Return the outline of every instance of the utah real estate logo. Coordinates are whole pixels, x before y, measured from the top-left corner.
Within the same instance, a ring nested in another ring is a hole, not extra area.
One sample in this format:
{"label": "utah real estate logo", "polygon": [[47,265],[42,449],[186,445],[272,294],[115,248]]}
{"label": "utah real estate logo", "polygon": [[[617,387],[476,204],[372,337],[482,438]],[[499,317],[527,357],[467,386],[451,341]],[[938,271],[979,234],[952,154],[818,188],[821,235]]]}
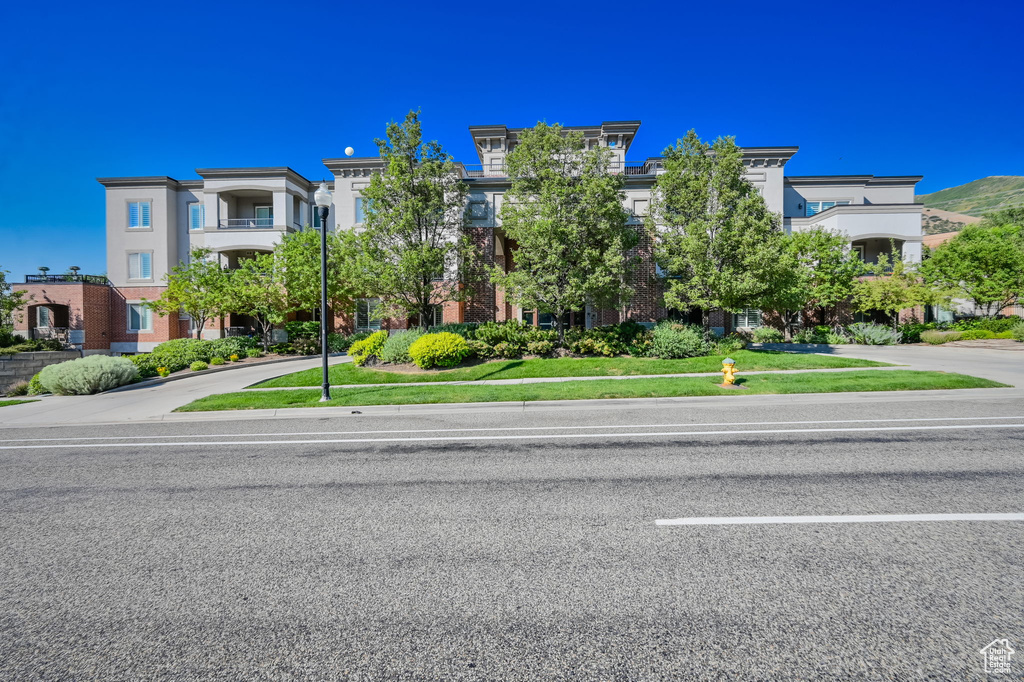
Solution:
{"label": "utah real estate logo", "polygon": [[1010,645],[1008,639],[996,639],[980,650],[984,661],[984,672],[992,674],[1010,674],[1011,658],[1015,652]]}

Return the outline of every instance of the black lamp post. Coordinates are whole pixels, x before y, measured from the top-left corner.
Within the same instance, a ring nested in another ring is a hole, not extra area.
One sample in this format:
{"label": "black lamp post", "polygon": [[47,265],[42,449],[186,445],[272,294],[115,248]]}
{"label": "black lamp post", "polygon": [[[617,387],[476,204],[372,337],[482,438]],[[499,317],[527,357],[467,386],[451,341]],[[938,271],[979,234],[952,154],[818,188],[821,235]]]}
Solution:
{"label": "black lamp post", "polygon": [[319,189],[314,193],[314,199],[319,211],[321,239],[321,344],[322,366],[322,396],[319,402],[326,402],[331,400],[328,366],[328,339],[327,316],[327,243],[326,239],[327,225],[327,219],[332,201],[332,193],[328,190],[326,182],[321,182]]}

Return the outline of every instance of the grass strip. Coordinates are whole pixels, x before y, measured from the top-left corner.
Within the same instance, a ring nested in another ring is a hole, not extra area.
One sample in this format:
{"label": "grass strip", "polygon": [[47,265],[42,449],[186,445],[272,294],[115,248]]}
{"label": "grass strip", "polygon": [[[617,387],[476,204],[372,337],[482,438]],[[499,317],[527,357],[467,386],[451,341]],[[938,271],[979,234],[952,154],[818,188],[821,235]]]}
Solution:
{"label": "grass strip", "polygon": [[[491,380],[500,379],[642,375],[711,372],[720,371],[724,354],[675,360],[625,357],[605,358],[546,358],[494,361],[457,369],[416,373],[401,373],[357,367],[350,363],[330,367],[330,380],[332,385]],[[739,371],[760,371],[802,369],[823,369],[892,366],[888,363],[845,357],[787,353],[779,351],[757,351],[739,350],[729,356],[736,360]],[[262,382],[258,386],[275,388],[317,386],[321,384],[321,368],[316,368],[279,377]]]}
{"label": "grass strip", "polygon": [[240,392],[208,396],[177,409],[177,412],[285,408],[299,407],[386,405],[520,401],[602,399],[700,396],[924,390],[1008,387],[1004,384],[984,379],[958,374],[928,371],[901,370],[865,371],[843,373],[812,373],[785,375],[758,375],[737,379],[746,390],[723,389],[718,386],[715,379],[701,377],[616,380],[509,385],[407,386],[335,389],[330,403],[319,403],[320,390],[291,390],[259,392]]}
{"label": "grass strip", "polygon": [[39,402],[39,400],[0,400],[0,407],[10,406],[15,405],[35,402]]}

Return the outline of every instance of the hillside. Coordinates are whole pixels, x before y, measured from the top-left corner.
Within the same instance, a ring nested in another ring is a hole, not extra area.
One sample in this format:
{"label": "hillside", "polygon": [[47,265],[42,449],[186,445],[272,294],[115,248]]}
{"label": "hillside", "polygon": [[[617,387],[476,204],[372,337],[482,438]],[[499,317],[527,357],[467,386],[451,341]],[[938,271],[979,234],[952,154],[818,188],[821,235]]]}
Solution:
{"label": "hillside", "polygon": [[944,189],[930,194],[918,195],[915,199],[929,208],[980,217],[990,211],[1013,206],[1024,206],[1024,176],[992,176],[970,182],[960,186]]}
{"label": "hillside", "polygon": [[982,218],[933,208],[924,208],[922,212],[922,233],[926,235],[960,231],[965,225],[980,222]]}

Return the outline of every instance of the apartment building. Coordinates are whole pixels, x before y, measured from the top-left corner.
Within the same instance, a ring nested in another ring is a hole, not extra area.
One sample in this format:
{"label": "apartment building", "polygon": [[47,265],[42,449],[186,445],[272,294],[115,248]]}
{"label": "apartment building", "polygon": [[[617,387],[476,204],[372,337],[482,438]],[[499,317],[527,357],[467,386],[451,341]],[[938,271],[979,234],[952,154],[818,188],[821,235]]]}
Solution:
{"label": "apartment building", "polygon": [[[90,339],[88,352],[136,353],[148,351],[164,340],[190,335],[190,320],[156,317],[141,302],[159,296],[166,274],[196,247],[209,248],[230,268],[258,252],[269,252],[286,232],[321,228],[313,197],[318,184],[287,167],[197,169],[198,180],[177,180],[166,176],[98,178],[106,191],[108,288],[107,330],[86,332],[96,314],[85,315],[75,309],[67,286],[88,286],[85,282],[49,280],[42,284],[66,292],[54,298],[49,292],[37,297],[21,325],[33,335],[46,335],[40,320],[79,320],[74,337]],[[894,243],[901,258],[912,262],[921,260],[921,206],[914,203],[914,189],[921,176],[785,176],[786,163],[799,151],[795,146],[742,148],[745,176],[763,195],[770,210],[780,214],[787,233],[819,225],[844,233],[864,260],[873,262]],[[510,180],[504,172],[506,155],[515,148],[522,128],[488,125],[468,128],[478,157],[456,167],[469,188],[469,228],[486,262],[511,268],[517,246],[502,231],[499,214]],[[624,174],[626,205],[638,226],[648,209],[655,180],[662,170],[662,159],[626,160],[640,126],[640,121],[613,121],[568,128],[582,133],[588,147],[605,147],[612,153],[612,172]],[[323,158],[334,197],[326,228],[336,230],[357,229],[365,217],[361,192],[382,166],[380,158]],[[492,285],[480,285],[470,301],[438,307],[431,322],[522,320],[544,326],[552,324],[548,315],[514,306]],[[617,322],[622,315],[647,323],[666,316],[653,263],[647,256],[637,274],[637,294],[625,310],[585,310],[572,314],[571,323],[590,326]],[[336,311],[336,325],[345,330],[407,327],[409,320],[373,320],[374,299],[362,299],[352,311]],[[733,314],[717,313],[712,322],[721,330],[760,325],[761,312],[751,310]],[[247,332],[252,322],[235,315],[207,327],[208,336]],[[650,254],[650,243],[640,243],[641,254]],[[92,291],[90,301],[104,298]]]}

